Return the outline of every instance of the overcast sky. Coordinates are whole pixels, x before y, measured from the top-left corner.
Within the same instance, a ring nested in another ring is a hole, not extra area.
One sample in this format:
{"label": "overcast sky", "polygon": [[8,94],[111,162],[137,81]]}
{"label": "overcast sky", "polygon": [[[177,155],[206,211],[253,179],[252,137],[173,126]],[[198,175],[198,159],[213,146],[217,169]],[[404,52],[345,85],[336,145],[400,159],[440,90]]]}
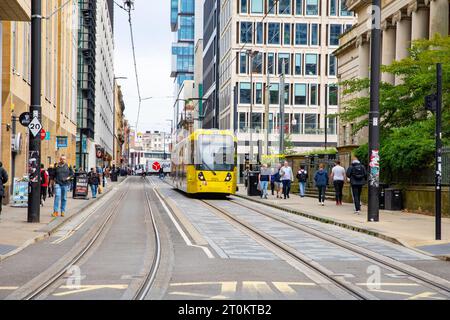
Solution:
{"label": "overcast sky", "polygon": [[[170,30],[170,1],[135,0],[135,9],[132,13],[138,71],[142,97],[160,97],[173,95],[173,80],[170,76],[171,62],[171,52],[172,34]],[[123,91],[126,109],[125,114],[133,127],[136,123],[138,110],[138,96],[134,71],[130,34],[128,23],[128,14],[115,5],[115,77],[127,77],[127,80],[117,80]],[[154,100],[143,101],[139,121],[139,131],[156,130],[170,132],[170,123],[166,119],[172,119],[173,99],[156,99]],[[122,4],[122,0],[116,2]]]}

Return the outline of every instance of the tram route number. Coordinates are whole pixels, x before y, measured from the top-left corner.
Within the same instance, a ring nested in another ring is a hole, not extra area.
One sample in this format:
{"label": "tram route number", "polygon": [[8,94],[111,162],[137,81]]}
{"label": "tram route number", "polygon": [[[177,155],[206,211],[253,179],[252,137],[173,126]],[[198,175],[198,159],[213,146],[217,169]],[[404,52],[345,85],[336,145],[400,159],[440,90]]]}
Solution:
{"label": "tram route number", "polygon": [[209,318],[215,315],[228,316],[245,316],[260,315],[258,316],[272,315],[272,305],[257,305],[255,304],[251,305],[229,304],[225,304],[218,308],[203,306],[189,306],[187,303],[185,306],[179,307],[178,311],[178,315],[204,316],[202,317]]}

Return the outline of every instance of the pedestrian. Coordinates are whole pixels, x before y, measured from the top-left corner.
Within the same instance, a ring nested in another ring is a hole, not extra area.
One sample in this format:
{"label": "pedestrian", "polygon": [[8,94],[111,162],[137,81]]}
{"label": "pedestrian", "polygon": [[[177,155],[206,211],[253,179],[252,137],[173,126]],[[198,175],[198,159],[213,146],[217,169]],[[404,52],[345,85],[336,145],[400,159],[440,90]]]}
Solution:
{"label": "pedestrian", "polygon": [[293,178],[293,174],[292,169],[289,165],[288,161],[285,161],[283,166],[280,171],[281,182],[283,186],[283,193],[284,199],[289,198],[290,191]]}
{"label": "pedestrian", "polygon": [[159,178],[162,180],[164,180],[165,175],[164,172],[164,168],[161,166],[159,170]]}
{"label": "pedestrian", "polygon": [[56,164],[53,166],[54,165],[50,165],[47,171],[48,172],[49,180],[48,193],[48,197],[50,198],[54,196],[55,175],[55,170]]}
{"label": "pedestrian", "polygon": [[274,181],[275,175],[275,168],[272,168],[271,170],[270,183],[270,187],[272,196],[274,196],[275,188],[275,179]]}
{"label": "pedestrian", "polygon": [[263,164],[261,168],[261,171],[259,175],[259,182],[261,186],[261,198],[266,199],[268,199],[268,185],[270,180],[271,172],[271,171],[267,164]]}
{"label": "pedestrian", "polygon": [[344,168],[341,165],[341,161],[337,160],[334,167],[333,168],[331,173],[330,178],[333,182],[334,190],[335,188],[336,205],[342,205],[343,195],[343,188],[345,181],[346,172]]}
{"label": "pedestrian", "polygon": [[297,176],[296,176],[299,182],[299,189],[300,197],[305,197],[306,184],[308,179],[308,173],[304,166],[301,166],[299,172],[298,170]]}
{"label": "pedestrian", "polygon": [[4,186],[8,181],[8,175],[6,171],[3,167],[3,165],[1,161],[0,162],[0,203],[0,216],[2,212],[2,205],[3,199],[5,196],[5,186]]}
{"label": "pedestrian", "polygon": [[95,199],[97,197],[98,187],[100,182],[99,175],[95,172],[94,168],[91,168],[89,173],[88,176],[88,184],[89,184],[91,188],[92,196]]}
{"label": "pedestrian", "polygon": [[360,214],[361,210],[361,195],[363,186],[367,183],[367,173],[366,169],[355,156],[351,165],[348,169],[346,173],[347,177],[350,181],[353,200],[355,207],[355,214]]}
{"label": "pedestrian", "polygon": [[281,171],[281,164],[278,163],[277,166],[274,171],[273,178],[274,182],[275,190],[277,194],[277,198],[281,198],[282,192],[282,187],[280,171]]}
{"label": "pedestrian", "polygon": [[71,184],[71,180],[73,176],[73,172],[71,168],[70,169],[66,162],[66,156],[61,154],[60,160],[55,169],[55,191],[54,210],[53,217],[58,217],[59,213],[61,213],[61,217],[64,217],[65,215],[67,200],[67,193],[69,188]]}
{"label": "pedestrian", "polygon": [[49,175],[47,171],[45,168],[44,164],[41,164],[40,168],[41,180],[41,193],[40,191],[41,197],[41,206],[43,206],[45,201],[46,201],[47,195],[47,191],[49,183]]}
{"label": "pedestrian", "polygon": [[326,189],[329,181],[327,171],[326,173],[325,168],[323,164],[319,164],[319,169],[315,174],[314,179],[319,195],[318,194],[319,200],[319,205],[325,206],[325,199]]}

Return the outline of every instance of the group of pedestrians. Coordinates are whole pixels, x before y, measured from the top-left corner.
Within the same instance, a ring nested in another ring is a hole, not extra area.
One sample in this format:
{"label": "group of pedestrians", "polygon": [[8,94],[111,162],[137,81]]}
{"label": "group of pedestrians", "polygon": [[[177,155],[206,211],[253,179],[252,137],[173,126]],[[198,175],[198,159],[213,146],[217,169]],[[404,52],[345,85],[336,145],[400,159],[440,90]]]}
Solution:
{"label": "group of pedestrians", "polygon": [[[335,192],[336,205],[340,206],[343,202],[343,188],[347,180],[350,183],[352,195],[355,207],[355,213],[360,215],[361,207],[361,195],[363,186],[367,183],[367,173],[366,169],[357,158],[354,158],[351,165],[347,170],[341,166],[341,161],[337,161],[329,174],[327,171],[324,164],[320,164],[318,169],[314,174],[313,180],[318,191],[318,195],[319,205],[325,206],[326,191],[331,182],[333,184]],[[286,160],[283,165],[279,164],[274,168],[270,168],[267,164],[263,164],[259,176],[259,188],[261,192],[261,198],[268,199],[269,194],[268,189],[269,183],[271,188],[272,196],[276,194],[276,198],[283,199],[290,199],[291,185],[294,180],[294,176],[293,171]],[[296,175],[299,185],[299,194],[301,198],[305,197],[306,187],[309,176],[308,172],[304,166],[301,166]]]}

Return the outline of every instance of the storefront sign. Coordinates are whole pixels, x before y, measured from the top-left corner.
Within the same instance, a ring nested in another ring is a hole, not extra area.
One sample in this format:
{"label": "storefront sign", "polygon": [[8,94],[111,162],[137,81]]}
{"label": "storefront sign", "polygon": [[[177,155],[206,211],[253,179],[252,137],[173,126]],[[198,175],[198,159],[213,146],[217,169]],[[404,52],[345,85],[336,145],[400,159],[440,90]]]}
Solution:
{"label": "storefront sign", "polygon": [[67,148],[68,146],[68,137],[66,136],[57,136],[56,141],[58,150],[60,148]]}

